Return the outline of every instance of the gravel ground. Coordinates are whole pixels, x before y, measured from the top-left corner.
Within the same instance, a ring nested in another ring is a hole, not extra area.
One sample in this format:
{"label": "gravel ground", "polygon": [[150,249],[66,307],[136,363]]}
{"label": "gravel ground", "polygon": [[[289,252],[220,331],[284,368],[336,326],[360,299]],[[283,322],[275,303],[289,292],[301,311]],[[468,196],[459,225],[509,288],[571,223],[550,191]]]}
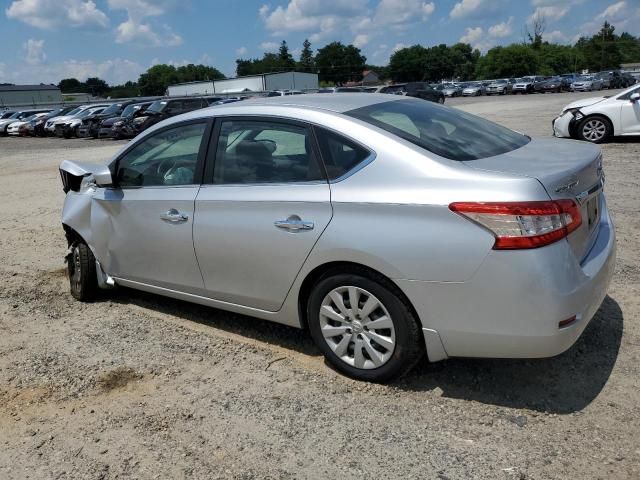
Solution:
{"label": "gravel ground", "polygon": [[[253,479],[273,478],[532,479],[640,479],[639,347],[640,281],[640,141],[619,139],[603,146],[608,198],[618,232],[618,268],[606,302],[574,347],[557,358],[531,361],[454,359],[436,364],[421,363],[410,375],[389,386],[353,382],[329,369],[303,331],[123,288],[91,305],[76,303],[69,295],[62,260],[66,247],[59,220],[63,197],[56,167],[62,159],[107,160],[123,142],[75,140],[0,138],[0,189],[3,206],[0,252],[0,341],[0,479],[222,478]],[[550,136],[550,122],[563,105],[586,94],[545,95],[451,100],[451,104],[534,136]]]}

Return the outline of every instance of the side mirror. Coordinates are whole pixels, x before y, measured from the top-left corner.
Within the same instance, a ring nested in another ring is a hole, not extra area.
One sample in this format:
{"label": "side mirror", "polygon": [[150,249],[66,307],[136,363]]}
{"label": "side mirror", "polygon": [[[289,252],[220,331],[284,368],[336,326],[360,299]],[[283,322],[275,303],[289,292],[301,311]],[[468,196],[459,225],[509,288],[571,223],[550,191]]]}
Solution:
{"label": "side mirror", "polygon": [[79,191],[84,177],[91,175],[95,181],[96,185],[103,187],[111,186],[114,183],[108,166],[88,163],[65,160],[61,164],[59,168],[63,185],[63,189],[66,194],[69,191]]}
{"label": "side mirror", "polygon": [[93,176],[97,185],[101,187],[107,187],[113,185],[113,181],[112,177],[111,172],[108,166],[104,165],[101,165],[96,167],[93,172]]}
{"label": "side mirror", "polygon": [[639,99],[640,101],[640,93],[634,93],[629,97],[631,102],[633,103],[638,102]]}

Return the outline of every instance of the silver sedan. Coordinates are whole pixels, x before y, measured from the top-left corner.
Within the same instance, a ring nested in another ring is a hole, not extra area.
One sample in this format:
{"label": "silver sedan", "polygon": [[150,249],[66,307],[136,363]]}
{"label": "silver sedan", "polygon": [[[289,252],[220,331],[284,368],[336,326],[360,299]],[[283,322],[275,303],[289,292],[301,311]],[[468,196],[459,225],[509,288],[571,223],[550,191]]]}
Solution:
{"label": "silver sedan", "polygon": [[72,296],[82,301],[91,300],[100,290],[120,285],[307,329],[330,364],[345,374],[367,381],[388,381],[408,371],[425,354],[431,362],[453,357],[546,357],[561,353],[576,341],[603,301],[614,269],[616,237],[603,192],[601,154],[598,146],[571,141],[535,140],[461,111],[418,99],[386,95],[344,94],[338,96],[312,95],[258,99],[199,110],[161,122],[131,142],[106,166],[66,161],[60,168],[66,198],[61,220],[69,243],[68,266]]}

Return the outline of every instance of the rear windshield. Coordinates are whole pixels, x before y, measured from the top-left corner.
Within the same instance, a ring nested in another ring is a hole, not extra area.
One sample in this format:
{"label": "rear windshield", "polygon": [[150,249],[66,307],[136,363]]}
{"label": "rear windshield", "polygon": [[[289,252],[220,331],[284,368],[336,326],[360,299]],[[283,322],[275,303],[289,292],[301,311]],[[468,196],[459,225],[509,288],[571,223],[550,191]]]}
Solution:
{"label": "rear windshield", "polygon": [[445,158],[458,161],[474,160],[502,154],[515,150],[529,143],[529,137],[462,111],[422,100],[406,99],[397,101],[384,102],[345,112],[345,114],[363,121],[387,131],[418,146]]}

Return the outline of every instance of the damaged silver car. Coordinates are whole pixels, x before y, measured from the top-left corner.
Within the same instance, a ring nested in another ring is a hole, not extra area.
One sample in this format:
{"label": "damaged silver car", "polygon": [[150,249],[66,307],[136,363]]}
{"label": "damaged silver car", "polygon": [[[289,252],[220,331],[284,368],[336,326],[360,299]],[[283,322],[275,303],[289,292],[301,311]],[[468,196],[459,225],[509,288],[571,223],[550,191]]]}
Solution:
{"label": "damaged silver car", "polygon": [[66,198],[61,219],[69,242],[68,265],[72,296],[87,301],[100,289],[121,285],[306,329],[329,362],[342,373],[367,381],[388,381],[409,370],[425,353],[431,362],[451,357],[542,357],[555,355],[569,348],[584,330],[605,297],[615,264],[615,233],[605,200],[600,148],[591,144],[528,137],[461,111],[407,96],[345,93],[273,97],[211,107],[165,120],[145,131],[104,166],[65,161],[60,168]]}

